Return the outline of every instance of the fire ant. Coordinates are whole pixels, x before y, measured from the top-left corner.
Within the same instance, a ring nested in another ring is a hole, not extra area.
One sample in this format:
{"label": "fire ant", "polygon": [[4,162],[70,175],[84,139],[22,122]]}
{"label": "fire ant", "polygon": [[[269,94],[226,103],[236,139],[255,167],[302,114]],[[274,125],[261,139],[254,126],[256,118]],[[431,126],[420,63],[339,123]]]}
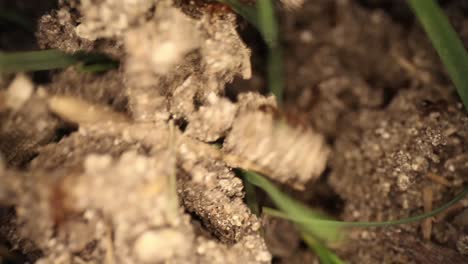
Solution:
{"label": "fire ant", "polygon": [[199,2],[203,2],[204,4],[205,5],[201,8],[205,10],[204,11],[208,13],[212,16],[215,14],[221,15],[234,12],[233,11],[228,5],[227,5],[217,1],[210,1],[196,0]]}

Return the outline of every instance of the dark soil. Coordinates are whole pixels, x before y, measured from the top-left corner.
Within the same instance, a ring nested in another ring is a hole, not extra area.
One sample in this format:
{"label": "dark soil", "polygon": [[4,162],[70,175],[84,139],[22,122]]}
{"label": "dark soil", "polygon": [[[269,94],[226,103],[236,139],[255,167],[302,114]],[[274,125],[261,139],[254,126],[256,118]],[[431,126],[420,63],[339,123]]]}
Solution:
{"label": "dark soil", "polygon": [[[307,118],[312,126],[326,134],[333,147],[327,178],[333,192],[319,198],[335,199],[336,204],[345,201],[341,218],[350,221],[379,221],[403,218],[423,212],[423,189],[429,188],[432,195],[432,207],[436,208],[456,195],[467,181],[466,170],[467,159],[466,150],[468,118],[431,45],[403,1],[309,1],[299,10],[282,12],[282,31],[287,77],[287,110]],[[466,210],[459,206],[445,218],[434,222],[428,239],[423,238],[422,225],[414,224],[395,228],[354,230],[350,240],[337,250],[350,263],[461,263],[468,262],[463,255],[467,233]],[[463,27],[468,21],[463,14],[464,5],[456,1],[446,1],[445,7],[462,39],[466,38]],[[308,200],[319,192],[313,186],[310,191],[298,196]],[[427,176],[436,175],[448,181],[446,186]],[[280,262],[291,263],[289,258]],[[334,211],[329,205],[325,210]],[[280,234],[285,232],[278,228]]]}

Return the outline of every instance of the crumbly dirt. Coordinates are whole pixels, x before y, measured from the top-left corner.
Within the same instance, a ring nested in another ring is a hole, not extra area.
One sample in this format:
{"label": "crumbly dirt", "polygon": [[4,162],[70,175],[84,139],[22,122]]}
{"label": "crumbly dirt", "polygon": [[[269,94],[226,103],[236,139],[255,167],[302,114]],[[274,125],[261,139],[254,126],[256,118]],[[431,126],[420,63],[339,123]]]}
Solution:
{"label": "crumbly dirt", "polygon": [[[245,202],[244,184],[235,169],[242,168],[263,173],[293,196],[339,219],[350,221],[379,221],[399,219],[429,211],[443,204],[460,192],[468,180],[468,117],[435,52],[403,1],[375,0],[346,0],[282,1],[278,6],[286,78],[285,105],[278,111],[274,97],[266,95],[265,48],[256,32],[240,18],[224,7],[206,1],[164,0],[71,0],[45,1],[0,1],[0,9],[12,10],[31,18],[34,34],[17,28],[10,22],[0,23],[0,51],[56,48],[67,52],[86,51],[101,52],[120,61],[120,68],[102,73],[86,73],[78,67],[28,74],[0,74],[0,263],[319,263],[318,258],[304,244],[294,225],[284,220],[254,215]],[[389,228],[353,229],[346,234],[346,239],[331,248],[347,263],[468,263],[468,202],[466,198],[442,214],[421,222]],[[468,43],[468,5],[462,1],[441,1],[464,42]],[[259,201],[270,206],[272,202],[258,192]]]}

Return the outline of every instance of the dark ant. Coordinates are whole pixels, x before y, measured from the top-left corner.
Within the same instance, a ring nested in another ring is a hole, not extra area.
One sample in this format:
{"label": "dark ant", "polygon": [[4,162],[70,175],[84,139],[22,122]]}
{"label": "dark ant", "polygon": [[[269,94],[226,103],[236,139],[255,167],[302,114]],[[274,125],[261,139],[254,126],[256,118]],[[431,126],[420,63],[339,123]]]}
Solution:
{"label": "dark ant", "polygon": [[416,104],[419,109],[422,113],[424,115],[428,115],[432,112],[441,112],[447,109],[448,105],[446,101],[442,100],[432,101],[433,100],[422,99],[424,100],[420,101]]}

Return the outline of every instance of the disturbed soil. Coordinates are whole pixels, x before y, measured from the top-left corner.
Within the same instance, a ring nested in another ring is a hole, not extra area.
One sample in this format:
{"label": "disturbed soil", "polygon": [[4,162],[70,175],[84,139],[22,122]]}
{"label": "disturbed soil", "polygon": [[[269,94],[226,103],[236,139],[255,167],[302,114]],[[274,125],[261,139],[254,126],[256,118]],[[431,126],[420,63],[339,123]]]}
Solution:
{"label": "disturbed soil", "polygon": [[[0,51],[18,51],[55,48],[66,52],[86,51],[101,52],[121,62],[119,68],[99,73],[84,72],[78,65],[58,70],[0,75],[0,263],[319,263],[318,258],[304,244],[294,225],[284,220],[254,215],[246,204],[244,185],[237,168],[254,170],[264,174],[292,196],[338,219],[349,221],[382,221],[399,219],[431,211],[453,198],[468,182],[468,116],[429,41],[403,1],[377,0],[322,0],[306,1],[298,7],[285,0],[278,6],[285,75],[285,103],[279,111],[274,97],[268,94],[266,75],[266,48],[256,30],[227,8],[204,1],[164,0],[113,0],[25,1],[0,1],[0,9],[21,14],[34,22],[31,32],[7,21],[0,23]],[[466,197],[440,215],[414,224],[383,228],[351,229],[342,243],[330,246],[347,263],[468,263],[468,201]],[[464,43],[468,46],[468,5],[463,1],[440,1]],[[272,205],[266,195],[258,190],[257,196],[262,203]]]}

